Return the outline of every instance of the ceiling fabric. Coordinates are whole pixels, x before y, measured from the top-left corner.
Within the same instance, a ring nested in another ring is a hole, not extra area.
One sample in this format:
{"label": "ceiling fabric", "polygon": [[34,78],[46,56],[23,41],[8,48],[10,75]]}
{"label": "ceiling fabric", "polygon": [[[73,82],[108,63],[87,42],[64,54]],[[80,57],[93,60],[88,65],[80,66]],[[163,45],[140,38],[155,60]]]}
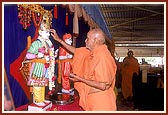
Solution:
{"label": "ceiling fabric", "polygon": [[100,10],[99,6],[96,4],[90,4],[92,5],[85,4],[81,4],[81,6],[87,13],[99,26],[106,34],[111,40],[112,37],[108,29],[105,21]]}

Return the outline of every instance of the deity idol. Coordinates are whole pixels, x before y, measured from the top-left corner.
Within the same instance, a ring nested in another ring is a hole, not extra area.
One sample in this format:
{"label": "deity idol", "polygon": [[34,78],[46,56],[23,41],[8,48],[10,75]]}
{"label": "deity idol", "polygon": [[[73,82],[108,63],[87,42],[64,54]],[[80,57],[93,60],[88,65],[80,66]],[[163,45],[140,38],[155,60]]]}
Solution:
{"label": "deity idol", "polygon": [[[64,93],[69,93],[73,92],[73,88],[71,86],[72,81],[71,83],[69,79],[69,75],[71,72],[71,63],[73,55],[65,49],[62,47],[60,47],[59,50],[59,58],[60,62],[59,67],[61,71],[60,74],[61,72],[61,78],[59,79],[63,79],[61,81],[62,86],[62,90],[60,90]],[[71,45],[72,43],[72,38],[71,34],[67,33],[63,35],[63,39],[67,44]]]}
{"label": "deity idol", "polygon": [[49,87],[49,91],[48,93],[50,94],[55,91],[54,90],[55,84],[54,84],[56,79],[55,74],[55,59],[57,56],[57,51],[59,50],[54,51],[54,47],[52,43],[49,38],[50,34],[49,31],[51,23],[51,16],[50,18],[47,11],[43,16],[43,17],[42,21],[40,25],[39,32],[38,30],[39,35],[36,41],[33,42],[27,52],[26,56],[26,60],[30,61],[32,62],[30,70],[30,74],[28,80],[28,86],[33,86],[33,102],[36,103],[40,103],[44,102],[45,98],[45,87],[47,86]]}

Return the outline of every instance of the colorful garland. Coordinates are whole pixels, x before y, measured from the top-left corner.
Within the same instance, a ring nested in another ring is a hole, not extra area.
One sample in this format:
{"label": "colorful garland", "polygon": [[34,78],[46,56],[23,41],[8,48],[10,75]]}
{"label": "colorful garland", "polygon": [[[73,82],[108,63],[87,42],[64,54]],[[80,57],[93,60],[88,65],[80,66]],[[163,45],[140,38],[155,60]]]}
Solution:
{"label": "colorful garland", "polygon": [[18,5],[18,18],[20,19],[19,23],[22,24],[23,28],[23,29],[27,29],[31,24],[30,25],[31,21],[31,10],[25,8],[20,5]]}

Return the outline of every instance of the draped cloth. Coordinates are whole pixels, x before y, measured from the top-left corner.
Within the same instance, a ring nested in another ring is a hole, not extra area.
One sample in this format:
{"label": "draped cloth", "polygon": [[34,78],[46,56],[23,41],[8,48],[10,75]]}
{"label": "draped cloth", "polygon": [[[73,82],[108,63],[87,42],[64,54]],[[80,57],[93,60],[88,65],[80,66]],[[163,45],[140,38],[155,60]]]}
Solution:
{"label": "draped cloth", "polygon": [[111,111],[116,110],[116,96],[114,90],[115,82],[116,66],[115,62],[113,58],[108,50],[106,45],[103,45],[95,49],[91,52],[85,48],[84,47],[80,48],[76,48],[73,59],[72,66],[73,73],[74,73],[89,80],[94,80],[100,82],[105,82],[111,84],[111,87],[107,90],[89,94],[91,87],[81,82],[76,82],[74,85],[75,89],[79,92],[80,99],[79,104],[84,110],[91,111]]}
{"label": "draped cloth", "polygon": [[[95,13],[95,12],[90,13],[90,16],[89,13],[86,12],[86,9],[85,9],[81,6],[86,6],[84,5],[80,6],[82,5],[76,4],[70,4],[68,5],[69,9],[70,12],[74,13],[73,24],[73,33],[74,35],[78,35],[79,33],[79,25],[78,20],[79,18],[83,18],[85,22],[87,22],[90,27],[90,29],[94,28],[98,28],[99,27],[97,23],[95,22],[93,18],[91,18],[92,15],[96,16]],[[93,9],[97,11],[97,9],[98,8],[94,6],[96,5],[89,5],[92,7],[89,11],[91,12]],[[98,18],[94,18],[97,20],[99,19],[100,20],[102,19]],[[97,12],[97,16],[99,13]],[[94,9],[95,7],[96,9]]]}
{"label": "draped cloth", "polygon": [[133,57],[125,57],[122,64],[121,68],[122,74],[122,82],[121,84],[122,92],[124,99],[126,99],[130,96],[131,97],[133,96],[132,89],[132,79],[134,71],[136,74],[137,72],[137,76],[139,72],[139,64],[137,59]]}

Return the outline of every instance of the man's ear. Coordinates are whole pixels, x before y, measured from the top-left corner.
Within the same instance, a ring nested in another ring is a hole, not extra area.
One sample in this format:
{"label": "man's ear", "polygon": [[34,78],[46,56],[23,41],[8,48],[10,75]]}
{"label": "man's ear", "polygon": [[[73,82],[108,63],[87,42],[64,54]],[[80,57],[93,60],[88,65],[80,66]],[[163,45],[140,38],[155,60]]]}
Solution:
{"label": "man's ear", "polygon": [[98,41],[98,39],[96,38],[94,38],[94,42],[97,43]]}

